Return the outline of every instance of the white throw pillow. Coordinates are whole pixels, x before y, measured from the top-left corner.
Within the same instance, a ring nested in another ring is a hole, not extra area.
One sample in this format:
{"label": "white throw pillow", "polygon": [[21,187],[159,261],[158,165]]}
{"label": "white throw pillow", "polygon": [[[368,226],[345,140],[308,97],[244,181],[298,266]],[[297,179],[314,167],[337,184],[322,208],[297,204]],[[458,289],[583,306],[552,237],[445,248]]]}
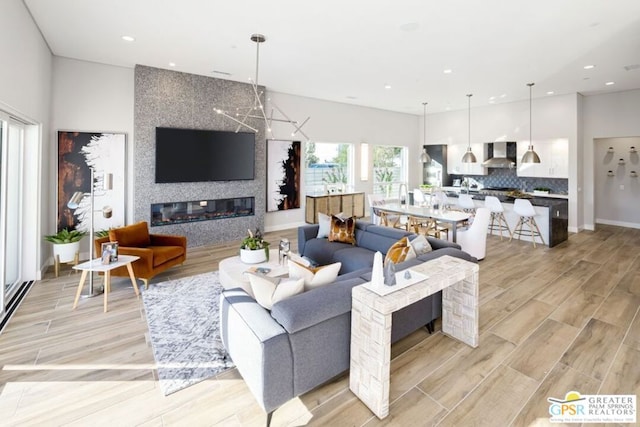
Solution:
{"label": "white throw pillow", "polygon": [[[331,215],[327,215],[318,211],[318,221],[319,227],[318,231],[317,238],[328,238],[330,233],[331,225]],[[335,215],[336,217],[342,218],[344,213],[341,212]]]}
{"label": "white throw pillow", "polygon": [[282,280],[274,283],[273,279],[265,276],[250,274],[249,278],[252,290],[256,300],[260,305],[269,310],[272,309],[273,304],[295,295],[303,292],[304,288],[304,279]]}
{"label": "white throw pillow", "polygon": [[432,247],[424,235],[419,235],[411,241],[410,240],[410,244],[414,251],[417,256],[427,253],[432,251]]}
{"label": "white throw pillow", "polygon": [[295,262],[296,261],[289,260],[289,278],[300,278],[304,280],[304,290],[306,291],[325,285],[332,283],[336,280],[341,267],[341,262],[315,268],[306,267]]}

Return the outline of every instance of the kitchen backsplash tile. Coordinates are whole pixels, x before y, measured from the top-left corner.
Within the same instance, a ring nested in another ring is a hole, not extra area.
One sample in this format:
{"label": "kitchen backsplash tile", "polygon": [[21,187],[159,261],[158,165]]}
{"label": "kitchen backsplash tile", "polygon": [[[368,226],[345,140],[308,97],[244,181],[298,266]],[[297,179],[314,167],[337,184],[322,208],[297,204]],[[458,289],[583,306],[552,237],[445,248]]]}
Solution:
{"label": "kitchen backsplash tile", "polygon": [[[495,168],[489,170],[488,175],[477,176],[473,176],[474,180],[480,183],[485,187],[507,187],[521,189],[528,191],[532,191],[536,187],[545,187],[550,188],[552,193],[566,194],[568,191],[568,179],[552,178],[518,177],[515,169],[503,169]],[[451,175],[451,179],[463,179],[464,175]]]}

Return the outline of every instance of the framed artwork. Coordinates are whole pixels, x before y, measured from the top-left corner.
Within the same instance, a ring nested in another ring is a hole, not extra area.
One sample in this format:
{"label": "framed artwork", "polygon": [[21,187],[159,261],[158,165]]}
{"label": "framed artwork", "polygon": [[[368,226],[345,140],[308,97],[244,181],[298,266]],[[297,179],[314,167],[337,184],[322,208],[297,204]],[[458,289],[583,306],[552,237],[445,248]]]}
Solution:
{"label": "framed artwork", "polygon": [[301,164],[301,141],[267,140],[267,208],[267,212],[295,209],[300,208],[300,186]]}
{"label": "framed artwork", "polygon": [[[125,205],[126,133],[110,133],[67,131],[58,131],[58,182],[57,203],[58,209],[57,230],[66,229],[90,232],[91,215],[93,215],[94,231],[104,230],[125,225]],[[91,212],[91,188],[93,184],[94,200],[93,212]],[[93,183],[91,181],[91,169],[95,172]],[[75,201],[69,207],[72,197]]]}

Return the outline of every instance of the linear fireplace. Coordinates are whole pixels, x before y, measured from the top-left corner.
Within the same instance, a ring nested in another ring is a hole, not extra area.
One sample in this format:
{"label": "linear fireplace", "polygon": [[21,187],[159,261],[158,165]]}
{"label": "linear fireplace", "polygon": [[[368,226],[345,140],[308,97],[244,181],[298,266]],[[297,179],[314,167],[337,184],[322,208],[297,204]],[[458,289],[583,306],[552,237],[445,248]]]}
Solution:
{"label": "linear fireplace", "polygon": [[151,226],[159,226],[192,222],[222,219],[249,216],[254,216],[255,201],[254,197],[242,197],[236,198],[165,203],[156,203],[151,205]]}

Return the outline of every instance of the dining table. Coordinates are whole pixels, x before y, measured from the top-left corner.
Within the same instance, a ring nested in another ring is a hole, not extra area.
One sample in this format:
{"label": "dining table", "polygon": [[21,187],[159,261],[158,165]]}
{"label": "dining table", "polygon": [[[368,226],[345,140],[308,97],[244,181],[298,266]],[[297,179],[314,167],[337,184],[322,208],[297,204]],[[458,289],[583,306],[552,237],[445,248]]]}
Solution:
{"label": "dining table", "polygon": [[441,209],[434,209],[430,207],[396,203],[388,203],[390,204],[379,205],[374,208],[380,211],[390,214],[411,216],[417,218],[421,218],[432,219],[436,221],[451,224],[452,237],[452,241],[456,243],[457,235],[457,229],[459,224],[469,220],[472,215],[471,213],[455,210],[450,210],[449,208]]}

